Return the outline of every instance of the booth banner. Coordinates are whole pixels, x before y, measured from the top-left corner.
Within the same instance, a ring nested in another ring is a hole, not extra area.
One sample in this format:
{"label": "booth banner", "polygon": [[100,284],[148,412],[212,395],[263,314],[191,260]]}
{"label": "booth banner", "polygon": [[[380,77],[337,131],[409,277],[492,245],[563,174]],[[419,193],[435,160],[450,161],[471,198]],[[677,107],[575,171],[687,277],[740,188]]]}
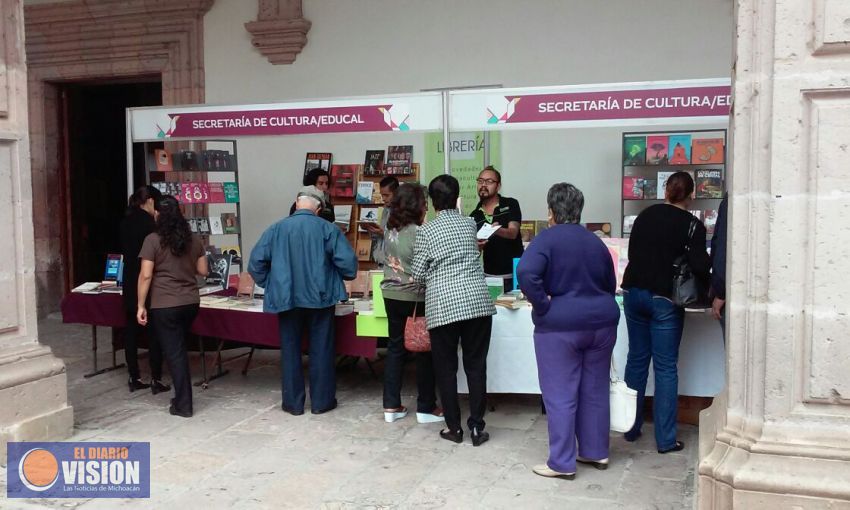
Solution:
{"label": "booth banner", "polygon": [[594,87],[589,90],[581,90],[577,87],[566,87],[519,91],[513,95],[510,90],[460,93],[452,98],[452,129],[508,129],[512,127],[538,128],[550,124],[554,127],[568,127],[572,123],[584,126],[599,124],[607,125],[618,124],[628,125],[637,121],[644,123],[680,122],[684,119],[699,119],[717,122],[728,118],[731,104],[731,87],[727,80],[722,84],[713,79],[711,84],[696,84],[689,86],[662,84],[637,84],[632,88],[616,87],[606,90]]}
{"label": "booth banner", "polygon": [[[501,137],[499,132],[486,133],[482,131],[474,132],[450,133],[450,150],[451,175],[458,179],[460,187],[460,197],[464,215],[470,214],[478,202],[477,186],[476,179],[486,163],[501,169]],[[425,163],[423,184],[427,184],[435,177],[444,173],[444,143],[442,133],[426,133],[425,138]]]}
{"label": "booth banner", "polygon": [[330,101],[268,105],[256,105],[221,107],[197,107],[136,109],[132,110],[133,140],[143,140],[187,138],[193,139],[242,136],[285,135],[361,132],[377,132],[439,130],[442,126],[441,98],[437,96],[381,98],[372,100]]}

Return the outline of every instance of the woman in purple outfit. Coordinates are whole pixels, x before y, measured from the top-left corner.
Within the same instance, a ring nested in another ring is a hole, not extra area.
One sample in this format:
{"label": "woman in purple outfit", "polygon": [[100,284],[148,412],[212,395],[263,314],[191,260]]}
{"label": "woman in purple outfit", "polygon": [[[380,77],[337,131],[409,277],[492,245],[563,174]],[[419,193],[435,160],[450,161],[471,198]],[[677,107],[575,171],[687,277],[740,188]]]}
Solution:
{"label": "woman in purple outfit", "polygon": [[607,248],[600,239],[579,224],[584,203],[583,193],[571,184],[559,183],[551,187],[547,196],[550,227],[537,236],[521,258],[517,272],[520,287],[533,306],[534,338],[540,386],[547,413],[549,437],[549,458],[547,464],[535,466],[532,470],[538,475],[572,480],[575,476],[577,461],[590,464],[599,469],[607,469],[609,445],[609,371],[620,313],[615,300],[616,280],[613,264]]}

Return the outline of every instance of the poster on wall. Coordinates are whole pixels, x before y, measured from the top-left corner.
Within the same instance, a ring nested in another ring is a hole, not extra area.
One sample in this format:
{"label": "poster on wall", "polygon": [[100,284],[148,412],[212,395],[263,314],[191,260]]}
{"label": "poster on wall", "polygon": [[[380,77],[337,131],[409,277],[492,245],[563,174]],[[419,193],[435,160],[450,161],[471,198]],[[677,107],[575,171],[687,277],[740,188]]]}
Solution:
{"label": "poster on wall", "polygon": [[[486,164],[492,165],[501,171],[501,134],[497,132],[489,132],[486,145],[484,131],[473,132],[451,133],[450,148],[451,174],[458,179],[460,186],[460,191],[463,213],[468,216],[478,203],[476,178],[485,165],[485,149],[489,149],[489,159]],[[426,133],[425,138],[425,171],[421,179],[422,184],[426,185],[435,177],[444,173],[444,146],[442,133]],[[429,218],[433,214],[433,210],[429,210]]]}
{"label": "poster on wall", "polygon": [[308,152],[306,156],[304,171],[304,175],[308,174],[312,170],[316,168],[320,168],[328,173],[331,167],[332,153],[318,153]]}

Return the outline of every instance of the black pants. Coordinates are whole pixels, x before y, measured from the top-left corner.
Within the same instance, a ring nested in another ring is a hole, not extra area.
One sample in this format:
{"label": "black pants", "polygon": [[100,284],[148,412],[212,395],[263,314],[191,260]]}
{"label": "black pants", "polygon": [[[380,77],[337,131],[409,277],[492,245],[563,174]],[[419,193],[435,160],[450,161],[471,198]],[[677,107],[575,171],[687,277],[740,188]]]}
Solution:
{"label": "black pants", "polygon": [[[395,409],[402,406],[400,397],[403,377],[404,362],[407,352],[404,346],[404,334],[406,319],[413,315],[415,306],[417,316],[424,316],[424,302],[404,301],[384,298],[385,306],[388,320],[388,341],[384,375],[383,405],[385,409]],[[436,408],[436,396],[433,358],[430,352],[415,353],[417,388],[418,393],[417,404],[417,413],[432,413]]]}
{"label": "black pants", "polygon": [[[126,325],[123,331],[123,335],[125,358],[130,378],[134,380],[140,379],[140,372],[138,362],[138,339],[146,329],[139,324],[136,318],[136,307],[134,306],[125,308],[126,316]],[[159,343],[154,339],[148,338],[148,349],[151,377],[156,380],[160,380],[162,376],[162,353]]]}
{"label": "black pants", "polygon": [[484,416],[486,408],[486,364],[489,348],[492,324],[492,316],[478,318],[461,321],[434,328],[429,330],[432,346],[432,352],[439,391],[447,426],[454,431],[461,429],[461,419],[457,389],[457,378],[458,362],[457,351],[459,342],[462,349],[463,362],[469,388],[470,416],[467,421],[469,429],[483,430],[485,425]]}
{"label": "black pants", "polygon": [[180,412],[193,412],[190,369],[186,345],[186,336],[198,312],[199,304],[192,304],[175,307],[150,309],[148,313],[153,341],[159,342],[170,372],[175,393],[174,406]]}

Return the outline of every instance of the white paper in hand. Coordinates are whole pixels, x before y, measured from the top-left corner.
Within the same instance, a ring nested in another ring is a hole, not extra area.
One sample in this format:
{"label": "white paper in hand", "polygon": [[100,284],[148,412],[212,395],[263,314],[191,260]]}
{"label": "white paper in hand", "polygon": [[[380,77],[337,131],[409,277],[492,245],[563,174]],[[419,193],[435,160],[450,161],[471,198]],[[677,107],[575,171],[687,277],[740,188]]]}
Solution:
{"label": "white paper in hand", "polygon": [[482,241],[490,238],[501,226],[497,224],[492,224],[484,223],[477,233],[477,239]]}

